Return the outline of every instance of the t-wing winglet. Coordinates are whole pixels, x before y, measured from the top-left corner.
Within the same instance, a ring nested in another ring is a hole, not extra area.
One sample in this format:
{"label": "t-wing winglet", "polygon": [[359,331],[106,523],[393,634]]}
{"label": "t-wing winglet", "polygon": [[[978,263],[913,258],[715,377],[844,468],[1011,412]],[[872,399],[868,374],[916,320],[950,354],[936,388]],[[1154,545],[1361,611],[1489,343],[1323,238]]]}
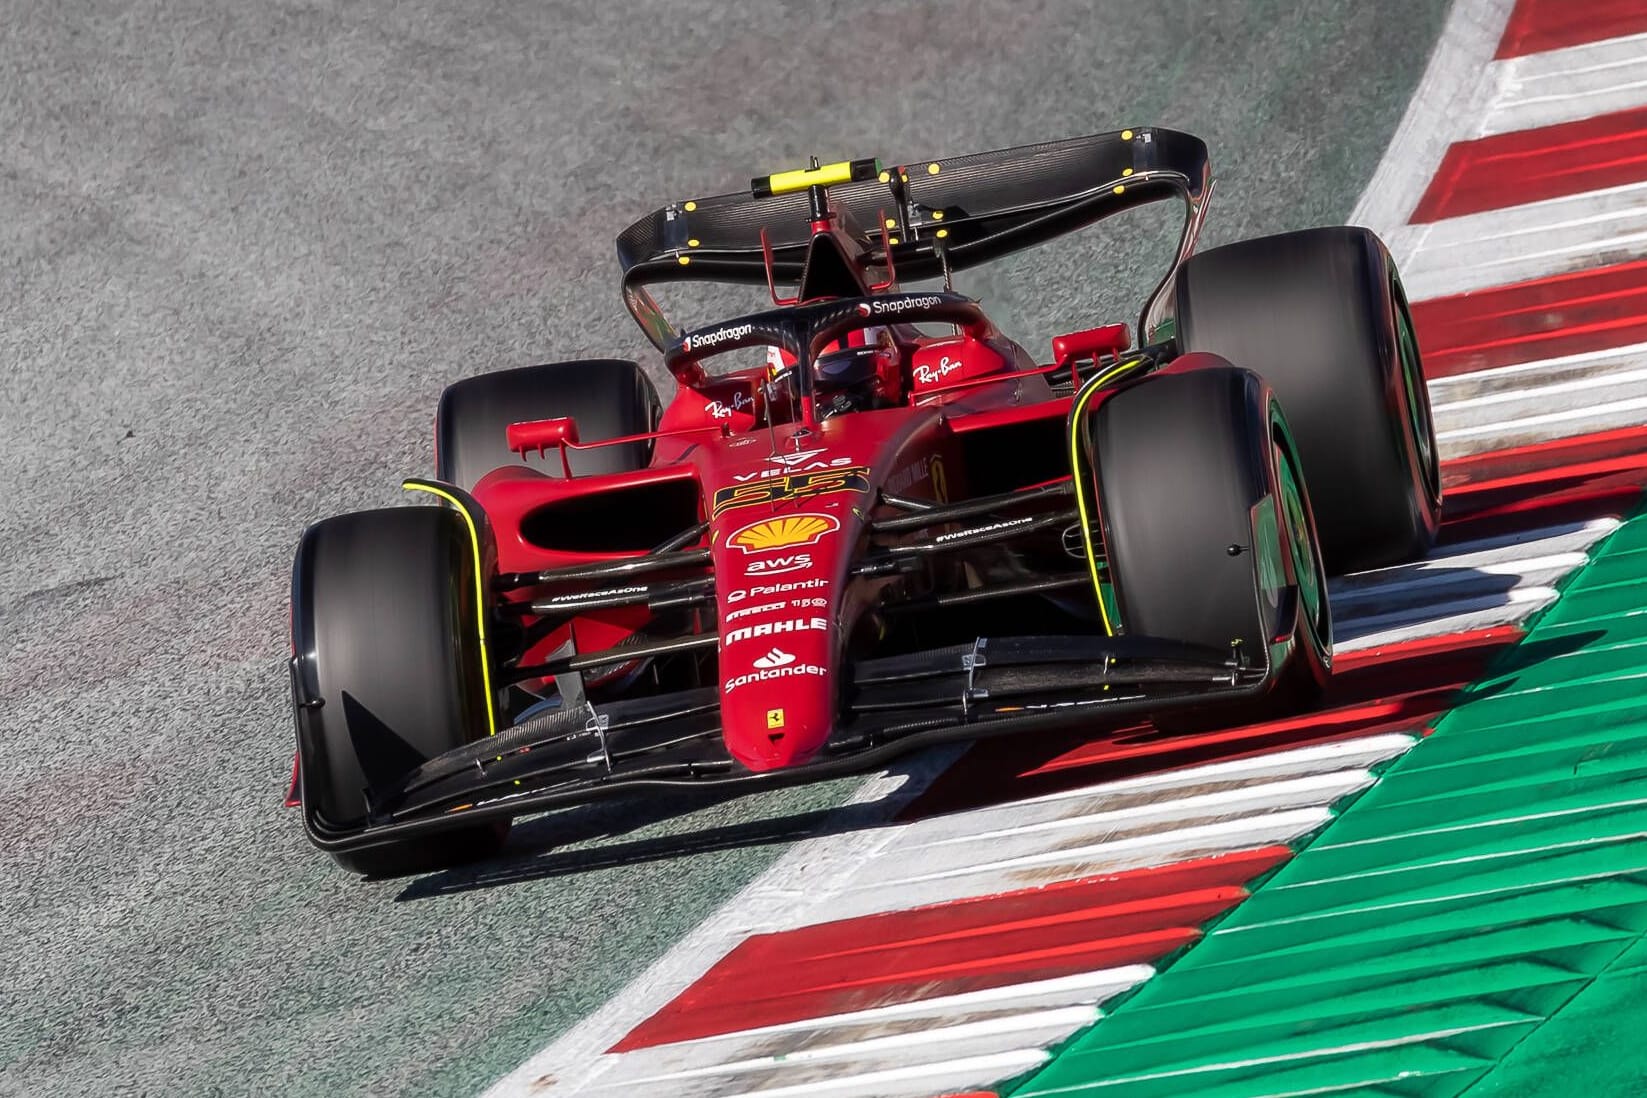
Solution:
{"label": "t-wing winglet", "polygon": [[[958,271],[1052,239],[1139,204],[1179,196],[1187,203],[1185,254],[1211,185],[1207,146],[1197,137],[1168,129],[1140,128],[899,166],[882,171],[877,178],[833,184],[828,192],[833,205],[859,226],[880,226],[883,215],[897,224],[897,234],[886,237],[900,277],[915,280],[945,276],[945,266]],[[636,221],[616,238],[626,305],[659,349],[678,333],[643,287],[654,283],[685,280],[761,284],[768,279],[761,234],[770,245],[773,278],[799,281],[812,237],[808,196],[803,190],[758,198],[748,190],[675,202]],[[869,261],[886,261],[878,238],[870,240]]]}

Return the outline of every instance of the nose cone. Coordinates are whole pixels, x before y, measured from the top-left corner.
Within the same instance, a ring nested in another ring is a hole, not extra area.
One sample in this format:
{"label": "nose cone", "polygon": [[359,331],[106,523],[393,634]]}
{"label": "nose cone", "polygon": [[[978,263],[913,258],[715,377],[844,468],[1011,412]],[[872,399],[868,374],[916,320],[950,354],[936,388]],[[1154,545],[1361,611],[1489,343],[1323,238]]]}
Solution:
{"label": "nose cone", "polygon": [[730,754],[750,770],[767,771],[803,763],[814,756],[828,739],[835,715],[836,594],[856,520],[843,505],[820,500],[803,511],[790,506],[774,514],[767,508],[735,510],[714,520],[719,530],[714,542],[719,618],[723,733]]}
{"label": "nose cone", "polygon": [[861,439],[853,437],[848,416],[813,431],[797,427],[777,436],[772,449],[728,446],[706,480],[717,486],[710,499],[711,543],[716,580],[723,736],[729,753],[750,770],[767,771],[798,765],[812,759],[827,743],[837,717],[837,669],[842,642],[842,621],[855,610],[846,578],[855,548],[862,536],[875,456],[884,442],[880,433],[864,428]]}
{"label": "nose cone", "polygon": [[803,762],[812,757],[828,738],[834,714],[834,676],[832,662],[835,630],[829,614],[828,581],[803,569],[763,581],[720,589],[723,612],[721,622],[722,726],[730,754],[752,770],[765,771]]}
{"label": "nose cone", "polygon": [[[832,678],[827,665],[807,660],[776,644],[755,662],[783,663],[767,670],[774,678],[742,683],[723,695],[722,712],[728,750],[741,764],[757,772],[775,770],[807,762],[825,743],[832,727],[833,709],[830,687]],[[727,683],[744,680],[746,676],[733,676]]]}

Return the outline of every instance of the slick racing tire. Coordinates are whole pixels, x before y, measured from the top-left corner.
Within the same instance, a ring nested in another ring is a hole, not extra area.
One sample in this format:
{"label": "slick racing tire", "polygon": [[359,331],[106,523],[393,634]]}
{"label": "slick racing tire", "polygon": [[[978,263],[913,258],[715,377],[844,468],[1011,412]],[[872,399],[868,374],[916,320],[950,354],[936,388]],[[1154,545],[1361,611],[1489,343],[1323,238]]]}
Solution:
{"label": "slick racing tire", "polygon": [[1238,242],[1191,257],[1178,272],[1176,284],[1177,338],[1183,351],[1208,351],[1262,375],[1280,396],[1311,487],[1324,558],[1331,574],[1374,568],[1422,557],[1434,542],[1440,518],[1441,488],[1435,433],[1417,343],[1395,265],[1383,243],[1369,229],[1334,226]]}
{"label": "slick racing tire", "polygon": [[[345,833],[367,825],[370,797],[391,789],[429,759],[490,734],[479,634],[474,552],[465,520],[457,510],[434,507],[406,507],[339,515],[306,529],[294,565],[292,614],[300,770],[305,807],[327,830]],[[333,855],[344,868],[370,876],[393,876],[436,869],[494,854],[505,841],[510,822],[503,820],[411,837],[387,845]]]}
{"label": "slick racing tire", "polygon": [[[436,478],[469,491],[482,476],[502,466],[522,464],[526,459],[508,449],[505,430],[510,423],[551,418],[573,418],[582,443],[654,431],[661,409],[652,384],[638,363],[624,360],[598,359],[531,366],[489,373],[456,382],[445,389],[439,401],[436,422]],[[651,443],[642,442],[567,452],[574,475],[621,472],[644,467],[650,459]],[[558,453],[531,457],[530,467],[556,477],[564,475]]]}
{"label": "slick racing tire", "polygon": [[1258,376],[1207,354],[1183,358],[1177,367],[1124,388],[1101,405],[1090,423],[1103,536],[1122,629],[1128,633],[1187,641],[1230,652],[1233,646],[1259,660],[1282,622],[1294,587],[1298,609],[1290,652],[1280,647],[1285,664],[1273,671],[1269,692],[1253,704],[1164,712],[1155,723],[1172,731],[1248,721],[1308,708],[1319,700],[1331,667],[1331,622],[1324,568],[1295,444],[1274,391]]}

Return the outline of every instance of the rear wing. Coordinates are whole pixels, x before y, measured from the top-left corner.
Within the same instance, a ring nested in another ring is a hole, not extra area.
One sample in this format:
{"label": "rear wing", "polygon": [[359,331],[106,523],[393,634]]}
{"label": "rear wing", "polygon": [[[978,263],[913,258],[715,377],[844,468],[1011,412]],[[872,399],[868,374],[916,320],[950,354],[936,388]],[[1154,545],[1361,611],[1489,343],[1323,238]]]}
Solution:
{"label": "rear wing", "polygon": [[[1207,147],[1198,137],[1169,129],[1140,128],[892,167],[869,179],[836,183],[828,188],[832,205],[861,230],[874,229],[868,262],[884,266],[889,258],[900,279],[927,279],[972,267],[1073,231],[1140,204],[1179,196],[1186,204],[1186,219],[1175,266],[1192,251],[1211,186]],[[771,252],[772,278],[781,281],[798,281],[812,237],[808,194],[803,190],[757,198],[753,190],[677,201],[636,221],[616,238],[626,305],[653,343],[661,349],[680,334],[643,287],[662,282],[689,281],[765,284],[768,274],[762,239]],[[1158,325],[1172,273],[1171,269],[1143,308],[1139,334],[1147,335]]]}

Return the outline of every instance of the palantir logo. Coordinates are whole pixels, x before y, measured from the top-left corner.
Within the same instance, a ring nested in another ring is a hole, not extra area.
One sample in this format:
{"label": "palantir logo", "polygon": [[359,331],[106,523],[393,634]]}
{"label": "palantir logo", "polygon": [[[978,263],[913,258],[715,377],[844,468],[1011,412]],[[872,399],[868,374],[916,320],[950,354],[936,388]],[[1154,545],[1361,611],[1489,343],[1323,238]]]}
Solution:
{"label": "palantir logo", "polygon": [[767,670],[783,667],[794,662],[796,658],[794,655],[774,647],[764,656],[753,661],[755,667]]}

